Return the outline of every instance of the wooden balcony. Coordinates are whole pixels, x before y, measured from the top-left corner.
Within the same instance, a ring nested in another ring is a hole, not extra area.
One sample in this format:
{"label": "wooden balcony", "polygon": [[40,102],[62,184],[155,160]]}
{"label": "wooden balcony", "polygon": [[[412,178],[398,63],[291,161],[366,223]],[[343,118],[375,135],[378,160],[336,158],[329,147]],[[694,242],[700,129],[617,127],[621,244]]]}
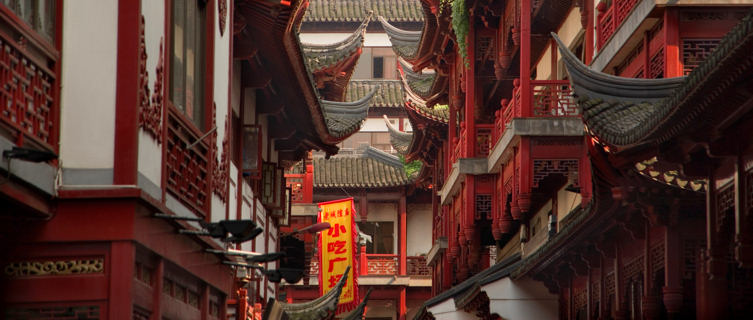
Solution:
{"label": "wooden balcony", "polygon": [[[399,256],[392,254],[364,254],[367,262],[366,267],[359,266],[360,272],[360,276],[399,276]],[[407,273],[406,275],[410,277],[431,277],[431,269],[427,264],[426,257],[422,256],[406,256]],[[318,277],[320,271],[319,266],[319,262],[318,257],[311,260],[308,276],[310,281]]]}
{"label": "wooden balcony", "polygon": [[602,48],[630,13],[639,1],[640,0],[612,0],[609,5],[607,1],[603,0],[597,5],[598,15],[598,22],[596,27],[597,37],[597,48]]}
{"label": "wooden balcony", "polygon": [[[531,80],[531,89],[528,93],[532,102],[531,110],[531,114],[533,118],[556,117],[578,117],[580,116],[570,83],[566,80]],[[495,142],[503,136],[512,119],[521,117],[523,109],[520,98],[521,94],[517,79],[512,94],[513,100],[503,100],[501,109],[495,113],[495,121],[493,127],[493,136]]]}

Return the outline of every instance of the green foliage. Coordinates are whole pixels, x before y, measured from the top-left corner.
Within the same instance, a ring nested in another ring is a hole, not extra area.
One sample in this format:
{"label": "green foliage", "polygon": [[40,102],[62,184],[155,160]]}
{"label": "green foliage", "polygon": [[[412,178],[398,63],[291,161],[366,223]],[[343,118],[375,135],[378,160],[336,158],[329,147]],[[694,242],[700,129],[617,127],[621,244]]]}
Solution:
{"label": "green foliage", "polygon": [[400,155],[400,159],[403,164],[403,167],[405,172],[407,176],[411,178],[417,175],[421,169],[422,165],[423,164],[419,161],[413,161],[409,163],[406,163],[406,158],[402,155]]}
{"label": "green foliage", "polygon": [[445,6],[451,6],[451,12],[452,28],[455,34],[457,43],[458,51],[462,59],[465,66],[469,66],[467,47],[467,36],[469,33],[470,27],[469,14],[467,9],[465,0],[440,0],[440,14]]}

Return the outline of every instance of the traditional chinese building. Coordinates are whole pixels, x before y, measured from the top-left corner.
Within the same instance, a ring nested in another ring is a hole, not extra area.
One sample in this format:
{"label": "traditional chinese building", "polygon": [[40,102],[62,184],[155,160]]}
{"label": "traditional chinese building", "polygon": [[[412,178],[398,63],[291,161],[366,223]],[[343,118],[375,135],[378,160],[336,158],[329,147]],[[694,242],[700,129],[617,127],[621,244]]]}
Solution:
{"label": "traditional chinese building", "polygon": [[[685,97],[696,90],[728,90],[706,74],[667,80],[621,80],[594,71],[637,78],[669,78],[687,74],[707,57],[719,55],[707,68],[728,60],[729,83],[743,81],[735,77],[746,73],[745,65],[734,65],[730,52],[710,53],[746,10],[735,6],[711,7],[712,3],[693,3],[708,8],[652,1],[454,1],[444,6],[438,1],[421,1],[426,16],[422,32],[407,31],[384,23],[395,50],[404,60],[400,66],[413,133],[392,130],[392,144],[409,159],[421,159],[429,170],[421,173],[439,192],[433,200],[433,246],[427,258],[433,270],[433,298],[424,303],[419,318],[660,318],[670,316],[702,318],[735,315],[750,309],[745,283],[750,270],[742,262],[747,253],[743,232],[734,240],[725,234],[723,221],[732,221],[733,205],[716,211],[727,210],[730,220],[705,213],[713,202],[703,195],[711,175],[719,191],[731,180],[711,151],[701,157],[703,141],[717,141],[744,119],[746,97],[712,91],[730,101],[729,118],[687,116],[692,109],[672,109],[695,103],[711,103],[704,94]],[[735,157],[742,158],[747,147],[726,145],[718,147],[734,154],[725,168],[731,168]],[[704,173],[688,173],[686,163],[716,163]],[[558,54],[552,31],[572,54]],[[741,35],[730,35],[730,49],[743,41]],[[648,134],[664,130],[667,139],[658,141]],[[584,64],[582,77],[574,74],[572,65]],[[718,268],[705,276],[697,276],[701,268]],[[737,247],[739,260],[730,260]],[[712,138],[698,138],[712,132]]]}
{"label": "traditional chinese building", "polygon": [[[350,51],[336,66],[315,63],[318,50],[300,43],[296,32],[306,9],[307,1],[187,1],[10,1],[0,4],[3,85],[4,106],[0,115],[0,148],[3,152],[0,187],[3,283],[2,292],[3,318],[11,319],[74,317],[81,319],[244,319],[261,312],[260,307],[278,291],[268,275],[281,266],[272,261],[259,271],[231,265],[240,263],[227,249],[265,253],[279,251],[278,228],[289,223],[283,170],[304,157],[312,149],[335,155],[339,143],[358,130],[367,114],[370,94],[365,94],[352,103],[343,102],[343,88],[360,51],[362,30],[358,28],[348,43],[337,44]],[[247,229],[240,239],[210,233],[213,227],[238,220]]]}
{"label": "traditional chinese building", "polygon": [[[421,302],[430,297],[431,280],[425,257],[431,245],[430,240],[426,236],[430,231],[429,225],[431,209],[428,194],[425,190],[416,189],[414,180],[407,175],[399,158],[369,146],[364,153],[357,155],[339,155],[330,159],[314,158],[306,169],[287,175],[289,183],[300,185],[300,196],[294,199],[292,223],[295,227],[308,225],[315,221],[317,212],[315,203],[350,197],[355,199],[356,223],[360,231],[360,241],[357,256],[358,285],[361,297],[368,291],[372,291],[366,307],[365,318],[377,317],[398,319],[416,312]],[[319,268],[314,239],[305,239],[308,244],[307,252],[311,253],[310,264],[311,268],[310,277],[305,278],[299,283],[284,286],[288,301],[305,301],[319,295],[318,277]],[[313,201],[304,201],[309,195]]]}

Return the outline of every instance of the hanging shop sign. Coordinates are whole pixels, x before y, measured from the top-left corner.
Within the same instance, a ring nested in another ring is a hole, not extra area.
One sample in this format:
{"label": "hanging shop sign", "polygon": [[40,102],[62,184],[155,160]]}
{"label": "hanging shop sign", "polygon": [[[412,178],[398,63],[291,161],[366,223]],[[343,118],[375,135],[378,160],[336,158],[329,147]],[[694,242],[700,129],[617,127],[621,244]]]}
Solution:
{"label": "hanging shop sign", "polygon": [[324,295],[336,285],[348,266],[351,267],[347,273],[348,278],[339,299],[338,313],[349,311],[356,307],[359,302],[356,273],[355,258],[357,234],[355,230],[355,225],[353,203],[353,198],[345,199],[319,203],[318,223],[326,222],[330,223],[330,228],[320,233],[318,250],[320,258],[320,268],[319,279],[320,295]]}

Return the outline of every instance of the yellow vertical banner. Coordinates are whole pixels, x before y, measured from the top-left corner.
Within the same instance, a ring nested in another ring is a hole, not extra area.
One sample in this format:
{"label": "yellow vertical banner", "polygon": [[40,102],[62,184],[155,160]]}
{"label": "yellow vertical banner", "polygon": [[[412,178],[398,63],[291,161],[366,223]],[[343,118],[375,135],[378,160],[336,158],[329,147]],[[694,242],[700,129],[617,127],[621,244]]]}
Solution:
{"label": "yellow vertical banner", "polygon": [[356,242],[355,222],[354,218],[355,212],[353,208],[353,198],[345,199],[319,203],[318,223],[326,222],[330,223],[330,228],[320,233],[318,247],[320,259],[319,287],[321,296],[336,286],[348,266],[350,266],[345,285],[342,290],[339,300],[338,313],[351,310],[359,304],[355,262]]}

